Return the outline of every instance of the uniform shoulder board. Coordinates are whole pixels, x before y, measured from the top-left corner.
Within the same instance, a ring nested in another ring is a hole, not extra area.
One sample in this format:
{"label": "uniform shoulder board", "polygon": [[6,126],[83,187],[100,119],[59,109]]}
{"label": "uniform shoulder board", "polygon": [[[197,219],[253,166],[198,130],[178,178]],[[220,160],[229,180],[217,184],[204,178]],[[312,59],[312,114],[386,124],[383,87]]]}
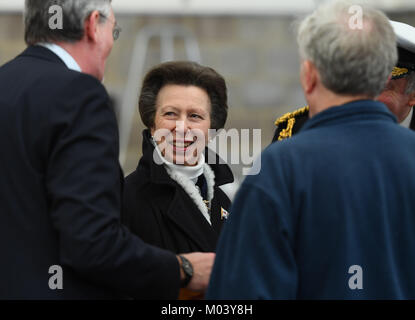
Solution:
{"label": "uniform shoulder board", "polygon": [[291,137],[297,130],[293,130],[296,123],[299,119],[306,119],[308,118],[309,110],[309,106],[307,106],[300,109],[285,114],[279,118],[275,121],[275,125],[277,126],[277,130],[278,136],[277,140],[280,141]]}

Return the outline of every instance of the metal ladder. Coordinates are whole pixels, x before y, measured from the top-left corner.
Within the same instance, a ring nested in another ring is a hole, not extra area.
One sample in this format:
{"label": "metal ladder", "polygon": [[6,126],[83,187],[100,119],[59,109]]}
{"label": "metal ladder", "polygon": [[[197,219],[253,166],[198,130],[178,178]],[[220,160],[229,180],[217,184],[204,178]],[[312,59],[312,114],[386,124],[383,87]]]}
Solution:
{"label": "metal ladder", "polygon": [[161,54],[160,63],[174,60],[175,44],[175,39],[183,39],[185,46],[187,59],[196,62],[201,63],[201,58],[200,51],[197,39],[191,31],[181,26],[173,25],[151,25],[143,28],[137,35],[135,42],[128,75],[128,81],[125,89],[119,114],[120,146],[120,164],[125,164],[131,130],[133,125],[132,121],[135,111],[138,107],[139,89],[139,84],[142,81],[148,48],[151,40],[156,37],[160,38]]}

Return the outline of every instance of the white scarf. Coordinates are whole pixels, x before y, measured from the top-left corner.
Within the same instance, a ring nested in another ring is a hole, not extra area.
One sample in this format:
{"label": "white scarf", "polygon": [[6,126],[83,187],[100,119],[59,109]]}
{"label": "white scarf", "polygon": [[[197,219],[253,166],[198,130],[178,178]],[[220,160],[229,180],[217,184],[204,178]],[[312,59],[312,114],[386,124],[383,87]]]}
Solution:
{"label": "white scarf", "polygon": [[[196,166],[187,166],[174,164],[166,160],[162,155],[154,139],[152,141],[159,158],[161,159],[166,170],[169,176],[180,185],[193,201],[211,226],[211,219],[210,215],[211,201],[214,196],[215,174],[207,163],[206,165],[204,154],[202,153]],[[199,190],[196,184],[198,177],[203,174],[204,175],[207,183],[207,195],[209,203],[208,206],[205,204]]]}

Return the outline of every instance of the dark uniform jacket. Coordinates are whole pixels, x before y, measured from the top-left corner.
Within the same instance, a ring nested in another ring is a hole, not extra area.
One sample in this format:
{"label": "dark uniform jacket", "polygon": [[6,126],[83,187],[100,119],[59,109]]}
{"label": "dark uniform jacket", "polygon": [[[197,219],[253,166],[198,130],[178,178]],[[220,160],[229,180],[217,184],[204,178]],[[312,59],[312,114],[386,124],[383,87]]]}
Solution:
{"label": "dark uniform jacket", "polygon": [[150,140],[150,132],[146,129],[143,133],[143,155],[136,170],[126,178],[125,185],[123,223],[127,225],[133,233],[139,236],[146,242],[172,251],[176,253],[184,253],[196,251],[205,252],[214,252],[219,235],[225,219],[221,213],[221,208],[228,210],[231,202],[219,186],[233,182],[233,176],[227,164],[214,164],[210,165],[215,175],[214,197],[212,201],[210,214],[212,225],[209,224],[194,202],[179,184],[170,177],[163,165],[156,164],[153,160],[154,146]]}
{"label": "dark uniform jacket", "polygon": [[[88,75],[70,70],[54,53],[44,47],[36,46],[29,48],[16,58],[0,68],[0,143],[2,150],[0,157],[0,299],[91,299],[112,298],[126,295],[138,298],[176,298],[179,291],[179,265],[174,254],[145,244],[120,224],[122,174],[118,162],[118,130],[115,115],[109,104],[109,99],[105,89],[98,80]],[[62,270],[63,289],[55,289],[48,281],[58,275],[51,266],[60,266]]]}
{"label": "dark uniform jacket", "polygon": [[282,116],[275,121],[276,129],[273,137],[272,142],[279,141],[289,138],[293,135],[299,132],[302,127],[306,122],[309,118],[309,108],[307,105],[306,107],[299,109],[289,113],[287,113]]}

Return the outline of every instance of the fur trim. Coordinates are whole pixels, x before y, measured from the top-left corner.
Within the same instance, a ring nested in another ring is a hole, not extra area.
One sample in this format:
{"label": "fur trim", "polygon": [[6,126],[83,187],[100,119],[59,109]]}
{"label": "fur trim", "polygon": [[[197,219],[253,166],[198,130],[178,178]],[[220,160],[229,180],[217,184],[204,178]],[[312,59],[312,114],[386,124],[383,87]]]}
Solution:
{"label": "fur trim", "polygon": [[208,164],[205,163],[204,166],[203,174],[204,174],[207,184],[207,195],[209,203],[209,209],[211,205],[211,202],[214,196],[215,176],[214,172],[213,171]]}
{"label": "fur trim", "polygon": [[[188,178],[182,174],[173,170],[169,167],[165,166],[167,172],[170,177],[180,185],[193,201],[211,226],[211,219],[208,208],[205,204],[201,195],[198,189],[195,184]],[[215,177],[213,172],[209,165],[204,164],[204,175],[206,179],[208,188],[208,192],[209,208],[210,210],[211,201],[214,195],[214,181]]]}

